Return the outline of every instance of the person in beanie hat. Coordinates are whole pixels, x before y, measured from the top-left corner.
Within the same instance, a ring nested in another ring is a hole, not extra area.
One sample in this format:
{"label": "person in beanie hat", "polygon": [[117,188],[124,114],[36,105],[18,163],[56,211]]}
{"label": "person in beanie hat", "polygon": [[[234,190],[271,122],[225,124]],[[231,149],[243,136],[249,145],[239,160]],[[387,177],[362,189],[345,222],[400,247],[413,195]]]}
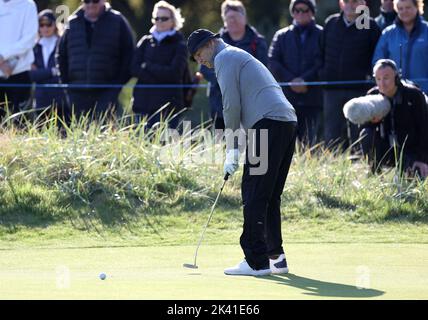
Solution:
{"label": "person in beanie hat", "polygon": [[43,22],[54,23],[56,22],[56,18],[52,10],[50,9],[46,9],[42,11],[38,14],[39,19],[39,23]]}
{"label": "person in beanie hat", "polygon": [[313,15],[315,15],[316,11],[316,5],[315,0],[292,0],[290,4],[289,11],[292,16],[296,5],[301,4],[305,4],[311,10]]}
{"label": "person in beanie hat", "polygon": [[226,130],[226,159],[224,163],[224,174],[233,175],[239,167],[240,151],[236,140],[242,127],[248,134],[248,139],[242,184],[242,189],[244,224],[240,242],[246,259],[236,266],[225,270],[225,275],[247,275],[252,276],[287,273],[288,268],[282,244],[280,207],[281,197],[295,148],[297,120],[295,111],[284,95],[282,89],[264,64],[244,50],[229,45],[209,30],[200,29],[193,32],[188,39],[188,48],[191,55],[201,64],[214,69],[220,88],[223,101],[223,112]]}
{"label": "person in beanie hat", "polygon": [[[293,24],[276,32],[269,51],[269,67],[278,82],[288,82],[297,83],[318,81],[318,72],[321,67],[321,53],[319,45],[320,39],[322,35],[322,27],[316,24],[314,14],[316,8],[314,2],[307,0],[302,1],[293,1],[290,6],[293,19]],[[322,112],[322,92],[320,88],[316,86],[311,86],[293,85],[284,88],[284,93],[296,110],[298,121],[298,137],[300,142],[306,145],[312,146],[318,143]]]}

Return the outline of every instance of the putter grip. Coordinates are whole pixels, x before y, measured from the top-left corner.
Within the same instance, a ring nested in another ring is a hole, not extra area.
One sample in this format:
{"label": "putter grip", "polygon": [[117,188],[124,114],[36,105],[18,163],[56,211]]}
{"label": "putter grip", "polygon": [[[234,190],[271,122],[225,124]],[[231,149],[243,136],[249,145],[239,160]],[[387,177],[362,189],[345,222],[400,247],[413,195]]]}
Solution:
{"label": "putter grip", "polygon": [[229,177],[230,177],[229,173],[226,173],[225,178],[224,176],[224,181],[228,181]]}

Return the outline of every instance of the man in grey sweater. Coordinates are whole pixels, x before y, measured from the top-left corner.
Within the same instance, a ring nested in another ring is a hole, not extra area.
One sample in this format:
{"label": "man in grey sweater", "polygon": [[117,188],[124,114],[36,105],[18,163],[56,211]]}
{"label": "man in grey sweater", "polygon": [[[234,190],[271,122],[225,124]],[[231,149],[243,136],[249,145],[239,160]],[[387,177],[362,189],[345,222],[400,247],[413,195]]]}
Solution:
{"label": "man in grey sweater", "polygon": [[234,175],[239,166],[239,151],[236,139],[240,129],[244,129],[248,137],[242,184],[242,190],[244,222],[240,243],[246,259],[236,266],[225,270],[226,275],[266,275],[272,273],[288,273],[288,268],[282,244],[280,204],[281,196],[288,173],[295,147],[297,119],[294,109],[285,97],[281,88],[267,68],[250,54],[238,48],[228,45],[217,35],[208,30],[200,29],[193,32],[188,39],[188,46],[191,56],[199,63],[209,68],[214,68],[221,91],[223,102],[223,112],[226,130],[226,159],[224,165],[224,174]]}

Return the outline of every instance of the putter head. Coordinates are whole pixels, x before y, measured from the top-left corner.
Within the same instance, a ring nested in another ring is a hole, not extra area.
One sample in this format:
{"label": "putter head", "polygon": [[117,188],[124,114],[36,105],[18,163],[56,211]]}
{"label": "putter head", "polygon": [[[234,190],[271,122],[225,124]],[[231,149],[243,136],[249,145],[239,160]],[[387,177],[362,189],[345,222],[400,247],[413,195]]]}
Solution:
{"label": "putter head", "polygon": [[194,269],[198,269],[198,266],[197,266],[193,264],[183,264],[184,269],[185,268]]}

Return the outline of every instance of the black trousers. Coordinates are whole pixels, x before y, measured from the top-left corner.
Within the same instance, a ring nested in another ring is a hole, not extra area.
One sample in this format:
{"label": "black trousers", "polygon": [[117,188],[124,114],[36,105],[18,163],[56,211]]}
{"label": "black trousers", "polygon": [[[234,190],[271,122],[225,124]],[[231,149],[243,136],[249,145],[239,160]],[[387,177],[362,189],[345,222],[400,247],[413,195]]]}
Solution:
{"label": "black trousers", "polygon": [[30,109],[31,105],[31,87],[20,88],[2,87],[1,84],[21,84],[30,85],[31,83],[29,72],[24,72],[19,74],[13,75],[7,79],[0,79],[0,120],[5,116],[6,112],[6,105],[11,113],[18,113],[18,112]]}
{"label": "black trousers", "polygon": [[[280,209],[281,203],[281,197],[294,153],[297,133],[297,122],[284,122],[267,119],[262,119],[249,132],[249,142],[247,146],[247,153],[242,180],[242,190],[244,222],[243,231],[240,239],[240,243],[248,263],[255,270],[269,268],[269,256],[285,253],[282,246],[281,217]],[[266,170],[262,175],[254,170],[265,166]],[[253,160],[258,157],[262,157],[259,164]],[[267,166],[260,165],[262,161],[267,162]]]}

